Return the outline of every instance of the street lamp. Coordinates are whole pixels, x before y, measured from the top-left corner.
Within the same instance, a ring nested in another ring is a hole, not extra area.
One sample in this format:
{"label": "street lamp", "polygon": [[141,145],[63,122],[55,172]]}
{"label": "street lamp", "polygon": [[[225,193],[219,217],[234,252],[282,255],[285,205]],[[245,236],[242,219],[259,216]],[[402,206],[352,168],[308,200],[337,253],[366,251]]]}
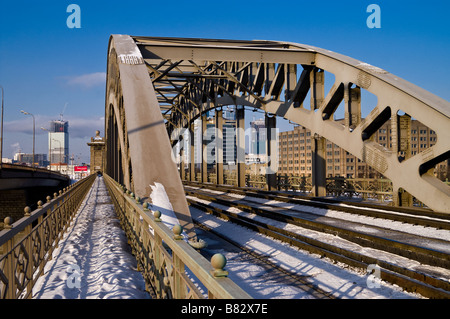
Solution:
{"label": "street lamp", "polygon": [[21,110],[21,114],[22,113],[26,115],[31,115],[33,119],[33,154],[32,163],[32,167],[34,167],[35,157],[35,119],[34,115],[28,112]]}
{"label": "street lamp", "polygon": [[[52,148],[51,145],[51,141],[52,139],[50,135],[49,141],[49,156],[50,170],[51,168],[52,161],[51,156],[51,152]],[[51,131],[43,127],[41,127],[41,129],[46,131],[50,134],[51,132]]]}

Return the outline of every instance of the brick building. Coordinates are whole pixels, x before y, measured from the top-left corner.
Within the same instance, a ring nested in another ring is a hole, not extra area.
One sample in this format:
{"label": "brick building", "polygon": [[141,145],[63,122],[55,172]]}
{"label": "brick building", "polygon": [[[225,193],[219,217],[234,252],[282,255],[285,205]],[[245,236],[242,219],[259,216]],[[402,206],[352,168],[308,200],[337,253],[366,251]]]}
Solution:
{"label": "brick building", "polygon": [[[312,138],[310,130],[301,126],[297,126],[291,131],[283,132],[279,133],[279,161],[278,174],[282,175],[305,176],[310,176],[312,171]],[[368,165],[335,144],[331,142],[327,141],[326,148],[326,177],[342,176],[350,178],[369,178],[380,177],[381,175]],[[434,131],[425,126],[418,121],[412,119],[411,124],[411,157],[434,145],[437,141],[437,137]],[[392,139],[390,121],[388,121],[374,133],[372,140],[389,149],[392,149]],[[435,167],[435,174],[439,179],[444,180],[449,176],[449,165],[448,160],[440,163]]]}

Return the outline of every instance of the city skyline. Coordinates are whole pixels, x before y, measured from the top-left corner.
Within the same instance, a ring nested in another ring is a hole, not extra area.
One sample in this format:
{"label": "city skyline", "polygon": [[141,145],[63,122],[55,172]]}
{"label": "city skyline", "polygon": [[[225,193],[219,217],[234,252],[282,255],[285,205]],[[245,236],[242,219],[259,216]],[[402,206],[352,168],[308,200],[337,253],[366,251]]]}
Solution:
{"label": "city skyline", "polygon": [[[0,13],[0,25],[2,32],[0,39],[0,85],[4,88],[5,100],[3,157],[12,157],[19,147],[23,152],[32,153],[32,119],[19,113],[21,109],[36,115],[36,153],[45,153],[48,147],[46,133],[39,128],[60,117],[62,112],[65,120],[71,122],[70,153],[82,156],[85,162],[89,162],[89,150],[87,143],[97,129],[104,135],[104,107],[107,49],[110,34],[126,34],[152,36],[213,38],[224,39],[267,39],[308,44],[346,55],[381,68],[445,99],[450,100],[447,76],[450,65],[448,54],[450,50],[449,29],[446,24],[450,4],[442,1],[428,1],[426,5],[419,1],[375,1],[381,8],[381,28],[369,28],[366,23],[368,16],[366,9],[373,2],[352,0],[343,4],[328,0],[319,4],[302,1],[280,1],[270,13],[270,22],[260,17],[268,15],[267,8],[271,2],[234,2],[227,4],[236,8],[232,16],[225,10],[214,10],[214,14],[204,15],[202,11],[211,9],[211,2],[179,3],[170,10],[179,17],[176,22],[165,18],[163,14],[150,14],[148,10],[135,10],[141,6],[146,6],[146,1],[137,1],[134,6],[125,8],[118,2],[91,2],[82,0],[74,2],[81,8],[81,28],[70,28],[67,24],[69,3],[45,4],[38,2],[23,3],[17,2],[2,2]],[[421,67],[422,62],[431,56],[438,68]],[[153,12],[163,12],[167,5],[163,3],[152,3]],[[320,11],[321,18],[305,13]]]}

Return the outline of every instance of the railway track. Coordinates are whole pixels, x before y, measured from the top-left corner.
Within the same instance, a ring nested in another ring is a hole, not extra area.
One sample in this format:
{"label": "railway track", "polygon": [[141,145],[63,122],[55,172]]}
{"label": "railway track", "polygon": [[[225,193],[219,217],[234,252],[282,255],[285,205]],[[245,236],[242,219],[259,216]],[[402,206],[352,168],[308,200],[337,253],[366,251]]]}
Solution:
{"label": "railway track", "polygon": [[389,207],[385,209],[379,206],[364,207],[360,204],[334,202],[330,200],[311,200],[281,193],[277,194],[247,189],[236,189],[229,187],[215,185],[211,188],[195,183],[185,183],[185,190],[188,202],[191,206],[305,250],[357,268],[367,269],[368,265],[377,264],[381,270],[381,279],[399,286],[410,292],[416,292],[428,298],[450,298],[450,217],[443,214],[436,214],[426,210],[404,209],[397,211]]}
{"label": "railway track", "polygon": [[[273,262],[264,255],[249,249],[240,244],[231,238],[200,222],[194,220],[198,227],[207,233],[209,237],[213,236],[213,242],[219,240],[233,247],[226,249],[235,252],[240,252],[242,261],[243,259],[246,265],[256,265],[264,269],[265,277],[265,281],[278,282],[284,286],[287,286],[294,290],[299,289],[312,298],[317,299],[336,299],[331,293],[319,287],[308,280],[308,276],[301,275],[287,270]],[[210,247],[203,249],[201,252],[209,261],[215,252],[214,249],[223,249],[224,246],[228,246],[223,244],[215,244],[216,247]]]}

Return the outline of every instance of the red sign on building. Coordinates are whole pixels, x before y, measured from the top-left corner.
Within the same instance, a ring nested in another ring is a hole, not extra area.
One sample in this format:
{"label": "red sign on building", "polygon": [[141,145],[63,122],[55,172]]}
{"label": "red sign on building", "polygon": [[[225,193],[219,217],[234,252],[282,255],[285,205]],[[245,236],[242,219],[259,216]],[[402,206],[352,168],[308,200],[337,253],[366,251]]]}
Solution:
{"label": "red sign on building", "polygon": [[74,169],[75,172],[87,172],[88,169],[87,166],[75,166]]}

